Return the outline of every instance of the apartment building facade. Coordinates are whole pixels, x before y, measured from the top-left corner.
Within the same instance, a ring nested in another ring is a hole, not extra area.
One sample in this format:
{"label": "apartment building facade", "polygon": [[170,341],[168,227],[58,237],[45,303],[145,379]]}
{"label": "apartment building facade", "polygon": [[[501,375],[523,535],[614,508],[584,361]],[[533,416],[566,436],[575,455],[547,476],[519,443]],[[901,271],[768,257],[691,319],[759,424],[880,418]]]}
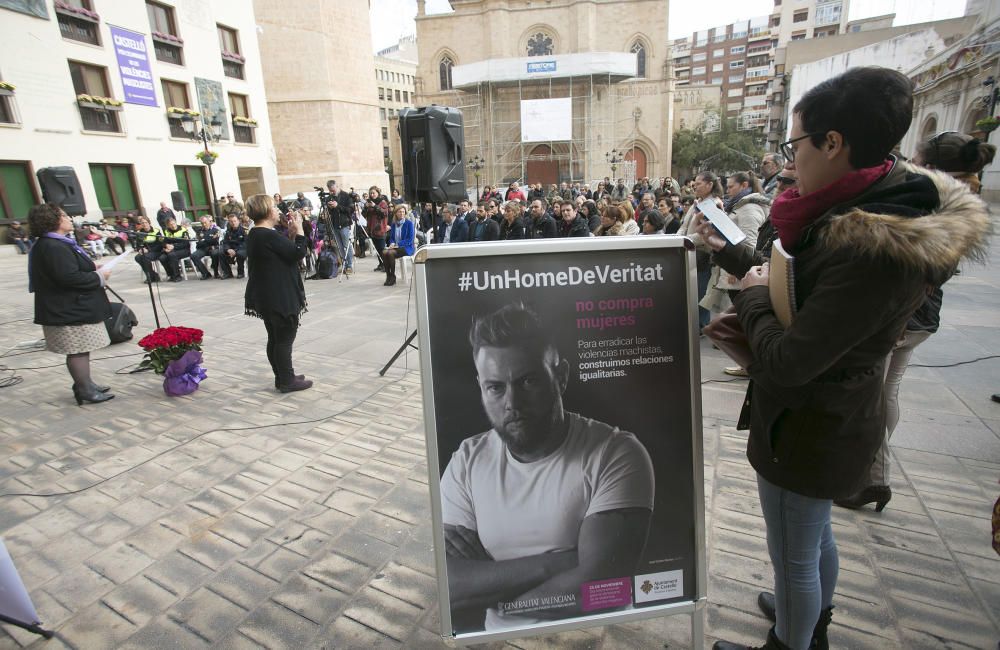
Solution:
{"label": "apartment building facade", "polygon": [[397,118],[401,109],[416,106],[415,89],[415,78],[418,64],[416,41],[416,35],[402,38],[398,44],[378,52],[375,58],[375,75],[378,91],[379,119],[383,157],[388,160],[391,156],[391,141],[398,138],[398,128],[392,119]]}
{"label": "apartment building facade", "polygon": [[[0,224],[25,217],[29,208],[44,198],[35,172],[44,167],[72,167],[86,205],[81,214],[90,220],[121,216],[129,212],[155,214],[161,201],[171,202],[171,191],[183,192],[189,219],[212,211],[213,196],[231,192],[242,196],[276,190],[277,176],[273,158],[269,121],[251,0],[218,3],[202,0],[175,3],[155,1],[122,3],[105,0],[46,1],[0,7],[0,36],[11,55],[0,61],[0,218]],[[200,131],[219,137],[207,146],[217,155],[210,167],[195,156],[205,148],[202,141],[194,139]]]}
{"label": "apartment building facade", "polygon": [[737,119],[739,129],[766,131],[770,115],[770,105],[776,71],[775,56],[777,51],[791,41],[831,36],[843,32],[846,26],[849,0],[776,0],[771,14],[695,32],[689,38],[677,39],[672,43],[671,56],[677,87],[714,85],[721,88],[721,116]]}

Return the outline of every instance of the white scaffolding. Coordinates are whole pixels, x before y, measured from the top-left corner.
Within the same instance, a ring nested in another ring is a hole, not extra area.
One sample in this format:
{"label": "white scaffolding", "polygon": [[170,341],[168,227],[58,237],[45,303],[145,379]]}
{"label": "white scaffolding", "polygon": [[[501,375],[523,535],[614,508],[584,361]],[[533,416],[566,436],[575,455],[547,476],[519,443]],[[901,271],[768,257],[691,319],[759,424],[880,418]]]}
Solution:
{"label": "white scaffolding", "polygon": [[[613,149],[626,153],[637,146],[638,94],[628,88],[633,84],[619,82],[608,73],[584,76],[503,82],[483,82],[462,89],[455,99],[463,113],[466,160],[479,155],[486,162],[481,174],[484,184],[506,184],[512,181],[537,182],[526,177],[528,163],[534,161],[556,162],[558,166],[558,182],[588,182],[592,179],[612,175],[605,155]],[[572,140],[521,142],[520,113],[522,100],[572,98]]]}

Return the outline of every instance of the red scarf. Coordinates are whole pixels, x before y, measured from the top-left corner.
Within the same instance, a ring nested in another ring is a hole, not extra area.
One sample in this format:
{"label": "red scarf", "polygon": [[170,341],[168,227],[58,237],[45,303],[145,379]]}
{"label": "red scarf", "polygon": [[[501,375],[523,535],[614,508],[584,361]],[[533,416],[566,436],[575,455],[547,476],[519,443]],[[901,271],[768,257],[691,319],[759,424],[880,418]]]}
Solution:
{"label": "red scarf", "polygon": [[887,174],[892,168],[895,161],[888,159],[879,165],[854,171],[818,190],[804,196],[800,196],[798,189],[794,188],[784,192],[773,202],[770,213],[770,218],[777,232],[783,247],[790,251],[794,250],[804,229],[817,219],[834,207],[858,196]]}

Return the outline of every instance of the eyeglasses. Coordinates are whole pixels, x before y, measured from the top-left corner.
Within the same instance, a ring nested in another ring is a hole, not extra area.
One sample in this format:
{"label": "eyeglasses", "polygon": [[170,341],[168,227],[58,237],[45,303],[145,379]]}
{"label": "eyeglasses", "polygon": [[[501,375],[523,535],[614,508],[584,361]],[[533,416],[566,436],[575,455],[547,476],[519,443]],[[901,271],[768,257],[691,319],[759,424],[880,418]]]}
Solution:
{"label": "eyeglasses", "polygon": [[779,175],[776,178],[778,184],[791,185],[796,183],[796,179],[785,176]]}
{"label": "eyeglasses", "polygon": [[808,133],[797,138],[791,139],[780,144],[779,149],[788,162],[794,162],[796,150],[791,147],[791,145],[799,141],[818,135],[822,135],[822,133]]}

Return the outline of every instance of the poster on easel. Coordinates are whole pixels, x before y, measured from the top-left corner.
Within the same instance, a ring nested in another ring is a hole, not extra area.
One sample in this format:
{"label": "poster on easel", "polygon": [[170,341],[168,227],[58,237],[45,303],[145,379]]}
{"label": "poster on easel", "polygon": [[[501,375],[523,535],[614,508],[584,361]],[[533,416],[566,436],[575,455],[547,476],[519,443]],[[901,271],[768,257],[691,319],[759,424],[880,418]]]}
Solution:
{"label": "poster on easel", "polygon": [[415,256],[419,342],[442,634],[463,643],[476,643],[699,610],[706,596],[700,382],[694,257],[684,237],[656,236],[443,245],[422,249]]}

